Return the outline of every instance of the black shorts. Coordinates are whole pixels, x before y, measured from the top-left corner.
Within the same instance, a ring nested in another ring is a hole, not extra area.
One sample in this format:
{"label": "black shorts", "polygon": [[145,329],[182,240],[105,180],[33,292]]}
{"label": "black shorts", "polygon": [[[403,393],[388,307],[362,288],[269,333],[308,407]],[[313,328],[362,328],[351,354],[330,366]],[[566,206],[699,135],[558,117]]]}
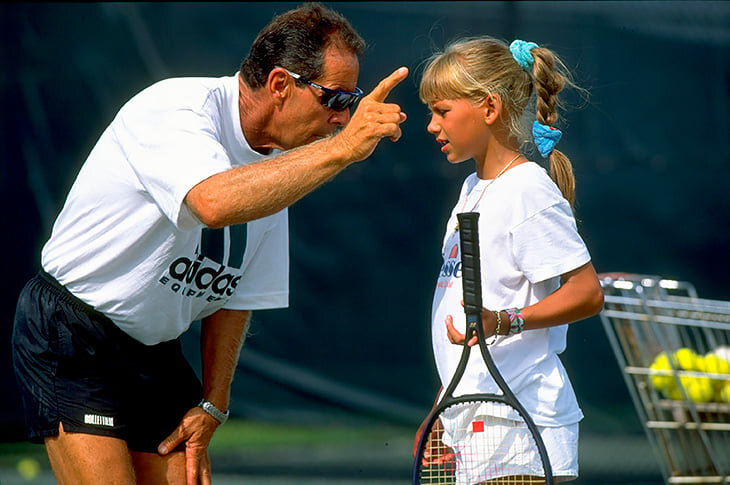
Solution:
{"label": "black shorts", "polygon": [[198,404],[202,395],[202,388],[199,380],[183,355],[179,339],[147,347],[125,333],[106,317],[75,297],[48,274],[41,272],[27,283],[20,295],[16,310],[12,341],[14,370],[21,389],[29,440],[41,443],[45,437],[56,435],[61,421],[65,431],[111,436],[125,440],[132,451],[156,452],[158,444],[170,434],[187,411]]}

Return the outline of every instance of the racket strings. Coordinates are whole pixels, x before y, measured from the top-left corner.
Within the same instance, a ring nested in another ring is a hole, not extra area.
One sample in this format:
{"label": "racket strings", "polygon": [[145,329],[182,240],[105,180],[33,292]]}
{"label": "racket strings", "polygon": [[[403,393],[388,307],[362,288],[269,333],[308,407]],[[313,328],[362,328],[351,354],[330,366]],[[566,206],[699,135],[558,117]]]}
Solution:
{"label": "racket strings", "polygon": [[474,401],[454,404],[444,409],[432,425],[420,467],[420,484],[477,484],[516,485],[545,483],[544,470],[536,442],[525,422],[512,407],[503,403]]}

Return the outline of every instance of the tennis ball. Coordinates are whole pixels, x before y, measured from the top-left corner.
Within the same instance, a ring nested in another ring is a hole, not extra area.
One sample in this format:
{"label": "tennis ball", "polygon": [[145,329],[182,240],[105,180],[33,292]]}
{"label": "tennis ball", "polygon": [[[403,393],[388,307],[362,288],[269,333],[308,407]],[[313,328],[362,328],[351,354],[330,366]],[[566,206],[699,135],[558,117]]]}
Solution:
{"label": "tennis ball", "polygon": [[712,352],[706,355],[703,359],[704,363],[704,368],[703,370],[709,373],[726,374],[730,374],[730,362],[723,358]]}
{"label": "tennis ball", "polygon": [[680,379],[681,383],[684,388],[688,398],[692,401],[698,403],[709,402],[713,400],[715,394],[711,379],[704,377],[690,377],[682,376]]}
{"label": "tennis ball", "polygon": [[672,386],[670,387],[665,389],[663,392],[666,397],[672,400],[682,401],[684,400],[684,396],[681,391],[677,386]]}
{"label": "tennis ball", "polygon": [[23,458],[18,462],[17,466],[17,470],[20,475],[26,480],[33,480],[40,472],[40,464],[35,459],[31,458]]}
{"label": "tennis ball", "polygon": [[726,403],[730,403],[730,380],[724,382],[719,391],[717,395],[717,400]]}
{"label": "tennis ball", "polygon": [[[730,374],[730,362],[720,357],[713,353],[709,353],[702,358],[703,364],[703,371],[712,374]],[[718,387],[722,385],[723,381],[722,379],[713,379],[714,382]]]}
{"label": "tennis ball", "polygon": [[683,370],[698,370],[698,356],[695,352],[690,349],[685,347],[678,350],[673,354],[673,362]]}
{"label": "tennis ball", "polygon": [[[712,374],[721,374],[730,375],[730,362],[716,353],[720,348],[705,355],[703,359],[703,371]],[[711,379],[715,390],[715,401],[724,402],[721,393],[725,385],[726,380],[729,377],[720,378],[716,377]]]}
{"label": "tennis ball", "polygon": [[[665,393],[671,388],[674,382],[673,376],[654,373],[650,373],[650,381],[654,388]],[[660,352],[655,358],[650,367],[650,371],[671,371],[669,360],[665,352]]]}

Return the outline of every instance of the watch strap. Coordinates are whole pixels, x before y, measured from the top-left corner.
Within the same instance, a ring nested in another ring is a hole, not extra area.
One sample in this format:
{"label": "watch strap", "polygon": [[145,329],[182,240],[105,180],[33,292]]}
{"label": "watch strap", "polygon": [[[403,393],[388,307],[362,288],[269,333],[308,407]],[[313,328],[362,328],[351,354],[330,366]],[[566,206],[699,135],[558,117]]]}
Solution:
{"label": "watch strap", "polygon": [[204,399],[197,405],[202,408],[204,411],[217,420],[221,424],[225,423],[229,416],[229,409],[224,412],[220,410],[214,405],[210,402]]}

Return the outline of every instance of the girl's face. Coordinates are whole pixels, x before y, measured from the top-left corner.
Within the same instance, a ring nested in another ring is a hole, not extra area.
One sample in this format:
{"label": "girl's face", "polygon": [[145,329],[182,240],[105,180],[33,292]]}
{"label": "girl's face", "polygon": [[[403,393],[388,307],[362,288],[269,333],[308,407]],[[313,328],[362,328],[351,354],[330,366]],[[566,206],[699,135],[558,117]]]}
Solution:
{"label": "girl's face", "polygon": [[446,156],[448,161],[455,164],[473,158],[478,162],[485,160],[487,143],[490,135],[488,126],[485,120],[486,108],[482,105],[476,105],[465,99],[445,99],[431,102],[429,106],[431,113],[431,120],[427,127],[427,131],[435,136],[437,142],[441,144],[441,150]]}

